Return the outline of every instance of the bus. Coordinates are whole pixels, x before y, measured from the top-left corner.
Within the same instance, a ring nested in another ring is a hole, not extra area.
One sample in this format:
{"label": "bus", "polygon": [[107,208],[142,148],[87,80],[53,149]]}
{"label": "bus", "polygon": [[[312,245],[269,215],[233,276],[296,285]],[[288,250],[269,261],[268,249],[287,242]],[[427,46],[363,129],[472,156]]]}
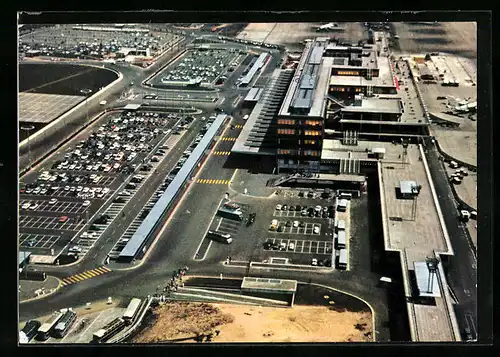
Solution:
{"label": "bus", "polygon": [[340,249],[338,258],[337,259],[337,268],[340,269],[344,270],[347,269],[348,258],[347,251],[346,249]]}
{"label": "bus", "polygon": [[103,343],[105,342],[112,337],[124,327],[126,323],[125,322],[122,318],[118,317],[93,334],[93,342],[96,343]]}
{"label": "bus", "polygon": [[132,324],[132,323],[139,311],[139,310],[142,300],[137,298],[133,298],[130,302],[123,316],[124,321],[129,325]]}
{"label": "bus", "polygon": [[[35,320],[28,320],[22,330],[20,331],[20,343],[28,343],[37,334],[39,327],[40,329],[41,324],[39,321]],[[22,335],[23,337],[22,339],[21,337]]]}
{"label": "bus", "polygon": [[346,246],[346,235],[344,230],[341,230],[340,232],[339,230],[336,236],[336,248],[339,249],[344,249]]}
{"label": "bus", "polygon": [[77,314],[69,308],[63,315],[59,321],[58,322],[54,329],[54,336],[57,337],[61,338],[65,336],[69,330],[76,320]]}
{"label": "bus", "polygon": [[207,236],[207,238],[218,242],[223,243],[229,244],[232,242],[232,238],[230,234],[217,231],[208,231]]}
{"label": "bus", "polygon": [[48,339],[54,328],[63,315],[63,312],[59,311],[57,311],[53,314],[52,314],[50,318],[39,328],[38,333],[36,337],[37,340],[44,341]]}
{"label": "bus", "polygon": [[224,217],[235,220],[242,221],[243,219],[243,215],[242,211],[238,209],[239,210],[228,209],[223,206],[222,206],[217,212],[219,216]]}

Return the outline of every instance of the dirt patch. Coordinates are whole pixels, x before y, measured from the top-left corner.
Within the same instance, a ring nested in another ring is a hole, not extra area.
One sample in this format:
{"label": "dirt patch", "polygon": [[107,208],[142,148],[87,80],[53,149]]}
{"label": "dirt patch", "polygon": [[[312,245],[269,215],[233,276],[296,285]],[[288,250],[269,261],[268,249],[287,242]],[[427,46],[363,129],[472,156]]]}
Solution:
{"label": "dirt patch", "polygon": [[184,340],[190,336],[213,334],[211,341],[216,342],[363,342],[372,341],[372,318],[370,312],[360,312],[336,311],[327,306],[296,306],[292,308],[277,308],[240,305],[174,302],[162,306],[156,309],[157,323],[135,338],[134,342],[139,343],[158,342],[177,339],[183,342],[194,342],[194,340]]}
{"label": "dirt patch", "polygon": [[217,327],[229,323],[233,322],[234,318],[230,315],[222,312],[219,308],[211,304],[201,303],[174,302],[160,306],[153,311],[157,322],[151,328],[147,329],[140,335],[135,338],[134,342],[139,343],[144,343],[159,342],[177,339],[187,338],[193,336],[198,336],[210,333]]}

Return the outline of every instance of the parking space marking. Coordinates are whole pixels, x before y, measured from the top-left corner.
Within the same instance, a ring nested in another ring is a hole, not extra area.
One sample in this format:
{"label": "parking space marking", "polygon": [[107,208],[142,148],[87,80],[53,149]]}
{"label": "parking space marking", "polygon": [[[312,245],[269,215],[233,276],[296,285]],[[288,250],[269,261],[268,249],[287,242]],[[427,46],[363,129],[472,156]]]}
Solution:
{"label": "parking space marking", "polygon": [[228,156],[230,155],[230,151],[215,151],[211,154],[218,156]]}
{"label": "parking space marking", "polygon": [[[270,244],[279,243],[277,244],[285,243],[287,247],[287,250],[275,250],[281,252],[286,252],[298,254],[305,254],[326,255],[330,255],[332,251],[332,243],[330,242],[310,240],[279,239],[269,238],[264,241],[272,243]],[[291,242],[294,243],[296,249],[292,250],[288,249]]]}
{"label": "parking space marking", "polygon": [[[21,248],[22,247],[40,248],[49,249],[59,240],[60,236],[52,235],[34,234],[20,233],[19,238]],[[32,244],[28,243],[32,242]]]}
{"label": "parking space marking", "polygon": [[326,219],[325,217],[319,216],[321,217],[312,216],[312,217],[308,214],[304,216],[301,214],[301,210],[300,212],[296,211],[292,211],[286,210],[287,211],[278,210],[274,209],[273,216],[278,217],[287,217],[294,218],[313,219]]}
{"label": "parking space marking", "polygon": [[[282,221],[278,221],[278,226],[282,226],[283,227],[283,231],[279,232],[278,230],[273,231],[269,231],[273,233],[290,234],[312,235],[317,235],[321,234],[321,227],[322,225],[318,223],[305,223],[305,227],[300,227],[286,226],[286,222]],[[319,227],[319,233],[314,233],[314,227]]]}

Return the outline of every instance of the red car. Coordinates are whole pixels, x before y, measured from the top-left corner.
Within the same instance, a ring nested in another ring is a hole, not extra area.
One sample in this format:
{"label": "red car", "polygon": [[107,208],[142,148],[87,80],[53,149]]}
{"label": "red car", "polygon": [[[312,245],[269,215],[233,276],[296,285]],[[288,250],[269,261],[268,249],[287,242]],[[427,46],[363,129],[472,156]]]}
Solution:
{"label": "red car", "polygon": [[68,217],[66,216],[61,216],[59,219],[59,223],[63,223],[67,221],[68,219]]}

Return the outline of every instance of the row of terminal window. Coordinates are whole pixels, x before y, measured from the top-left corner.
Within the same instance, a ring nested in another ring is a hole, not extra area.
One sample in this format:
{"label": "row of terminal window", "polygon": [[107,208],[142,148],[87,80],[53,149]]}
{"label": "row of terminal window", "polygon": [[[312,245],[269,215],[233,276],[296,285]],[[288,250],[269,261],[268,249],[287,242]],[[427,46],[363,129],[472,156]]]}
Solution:
{"label": "row of terminal window", "polygon": [[[348,91],[350,90],[343,87],[331,87],[330,90],[332,92],[336,91],[337,92],[343,92]],[[362,88],[355,88],[355,92],[360,93],[358,92],[362,92]]]}
{"label": "row of terminal window", "polygon": [[320,155],[320,151],[314,150],[297,150],[283,149],[279,149],[278,151],[279,155],[293,155],[310,156],[314,156],[316,157]]}
{"label": "row of terminal window", "polygon": [[301,121],[293,119],[278,119],[277,124],[284,125],[302,125],[317,126],[322,124],[323,123],[319,120],[306,120],[301,122]]}
{"label": "row of terminal window", "polygon": [[[282,135],[296,135],[300,133],[301,132],[295,129],[277,129],[277,134]],[[303,133],[303,135],[310,136],[321,136],[321,131],[308,130],[304,130]]]}

